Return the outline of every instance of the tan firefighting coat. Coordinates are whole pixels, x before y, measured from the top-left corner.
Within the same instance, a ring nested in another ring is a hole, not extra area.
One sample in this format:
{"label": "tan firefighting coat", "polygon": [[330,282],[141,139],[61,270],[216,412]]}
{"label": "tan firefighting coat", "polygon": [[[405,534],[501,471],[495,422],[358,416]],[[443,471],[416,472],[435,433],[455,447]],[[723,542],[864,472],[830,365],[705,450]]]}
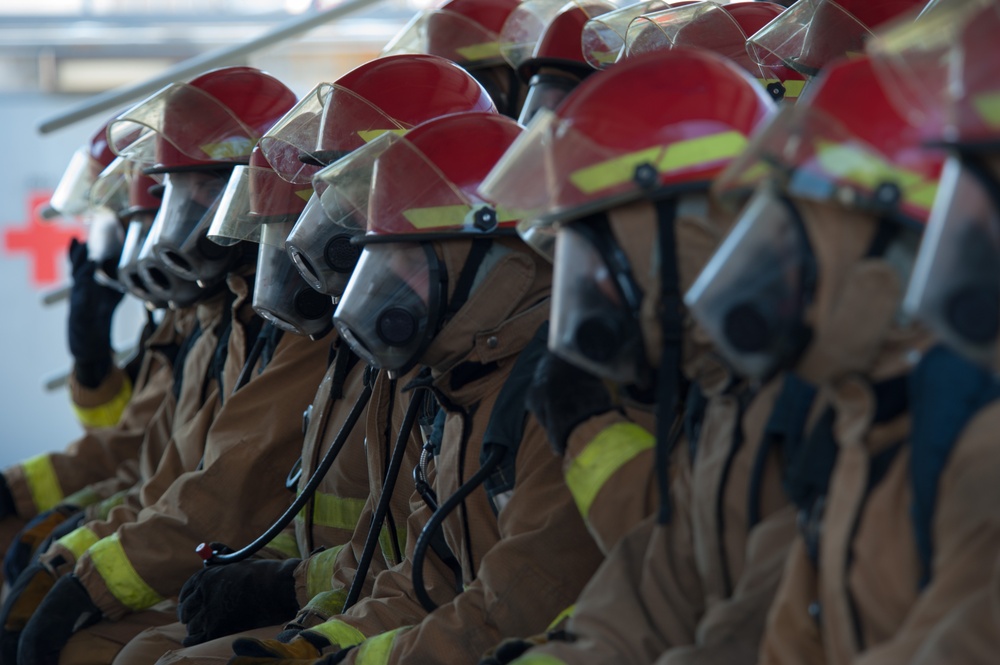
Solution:
{"label": "tan firefighting coat", "polygon": [[[133,391],[118,423],[112,427],[96,429],[87,432],[64,451],[39,455],[2,472],[16,503],[19,516],[29,518],[62,502],[86,506],[126,488],[137,478],[137,467],[146,432],[173,387],[173,367],[171,355],[164,352],[165,348],[181,345],[194,326],[195,312],[193,308],[174,312],[168,311],[161,323],[147,342],[143,360]],[[97,487],[88,490],[88,486],[99,483]]]}
{"label": "tan firefighting coat", "polygon": [[310,402],[328,365],[329,339],[315,343],[291,334],[283,336],[266,368],[235,394],[231,394],[254,339],[247,339],[247,326],[253,315],[247,278],[231,275],[227,281],[235,299],[232,304],[232,325],[220,390],[214,387],[218,408],[212,408],[213,398],[179,431],[174,432],[172,444],[162,458],[155,476],[143,486],[142,509],[134,520],[118,526],[114,510],[108,523],[93,523],[85,527],[96,539],[77,560],[74,571],[106,618],[114,620],[129,612],[145,609],[178,592],[182,584],[203,563],[193,550],[201,542],[212,540],[242,546],[264,531],[291,501],[291,493],[284,489],[284,480],[302,446],[302,412]]}
{"label": "tan firefighting coat", "polygon": [[[560,460],[552,454],[541,426],[527,417],[515,467],[515,488],[495,514],[486,491],[480,485],[442,525],[443,538],[461,564],[461,592],[456,586],[455,576],[429,551],[424,568],[427,591],[439,606],[429,615],[413,595],[411,558],[418,535],[431,514],[425,506],[411,514],[408,525],[407,560],[376,578],[373,594],[342,615],[313,629],[340,646],[362,643],[344,662],[371,663],[409,662],[432,663],[475,662],[481,653],[504,637],[531,635],[544,630],[553,617],[574,600],[602,558],[587,530],[562,479]],[[548,317],[549,268],[517,244],[521,250],[505,256],[485,279],[457,316],[443,329],[421,360],[432,369],[433,386],[447,414],[433,485],[440,502],[445,500],[479,469],[482,439],[494,404],[518,356]],[[463,258],[449,255],[448,251],[462,252],[461,243],[444,243],[449,274],[458,274]]]}

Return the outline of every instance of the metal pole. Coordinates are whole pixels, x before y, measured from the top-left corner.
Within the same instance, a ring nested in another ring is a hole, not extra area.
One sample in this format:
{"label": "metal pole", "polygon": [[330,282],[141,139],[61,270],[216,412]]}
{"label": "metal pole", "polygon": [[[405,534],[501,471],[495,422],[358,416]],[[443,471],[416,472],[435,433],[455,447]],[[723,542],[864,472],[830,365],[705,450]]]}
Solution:
{"label": "metal pole", "polygon": [[156,91],[169,84],[203,72],[208,69],[230,63],[240,56],[256,51],[304,32],[323,24],[347,15],[382,0],[349,0],[343,3],[317,13],[311,13],[287,21],[264,34],[245,43],[213,50],[179,63],[158,76],[136,85],[124,86],[97,95],[68,110],[42,120],[36,129],[42,134],[47,134],[106,110],[119,108],[126,102]]}

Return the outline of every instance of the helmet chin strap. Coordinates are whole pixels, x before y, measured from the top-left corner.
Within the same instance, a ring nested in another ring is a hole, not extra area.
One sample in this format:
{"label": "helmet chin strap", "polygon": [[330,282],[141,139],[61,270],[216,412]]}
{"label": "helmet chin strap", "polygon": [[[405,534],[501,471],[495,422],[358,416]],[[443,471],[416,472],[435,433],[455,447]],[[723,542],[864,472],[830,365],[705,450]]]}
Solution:
{"label": "helmet chin strap", "polygon": [[438,328],[446,324],[467,302],[471,293],[478,272],[486,256],[493,244],[492,238],[476,238],[472,240],[470,250],[457,280],[454,292],[449,300],[446,292],[442,294],[444,315]]}

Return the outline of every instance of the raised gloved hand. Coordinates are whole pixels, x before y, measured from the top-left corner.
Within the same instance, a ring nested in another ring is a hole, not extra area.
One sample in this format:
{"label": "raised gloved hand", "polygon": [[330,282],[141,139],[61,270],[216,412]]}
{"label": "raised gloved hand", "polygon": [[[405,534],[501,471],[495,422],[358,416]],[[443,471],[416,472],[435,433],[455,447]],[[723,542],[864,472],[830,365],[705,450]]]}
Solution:
{"label": "raised gloved hand", "polygon": [[589,418],[614,409],[610,395],[602,380],[547,351],[536,367],[533,382],[526,395],[526,406],[544,428],[554,451],[560,456],[565,454],[569,436],[575,427]]}
{"label": "raised gloved hand", "polygon": [[178,617],[186,626],[189,635],[183,640],[183,646],[193,646],[210,640],[255,628],[278,624],[292,619],[299,608],[296,596],[294,572],[301,559],[283,560],[250,560],[234,563],[207,567],[192,575],[182,588],[178,600]]}
{"label": "raised gloved hand", "polygon": [[12,585],[30,563],[33,556],[56,528],[63,524],[69,518],[79,513],[81,508],[68,504],[60,504],[54,508],[40,514],[31,520],[17,535],[5,554],[3,565],[3,572],[6,579]]}
{"label": "raised gloved hand", "polygon": [[20,636],[26,625],[46,596],[56,583],[56,576],[49,568],[41,564],[33,564],[26,569],[13,584],[0,612],[0,620],[2,627],[0,634],[0,663],[17,663],[17,653]]}
{"label": "raised gloved hand", "polygon": [[20,665],[58,665],[60,652],[74,633],[99,621],[102,616],[100,609],[94,604],[85,588],[74,575],[66,575],[57,581],[27,623],[21,635],[16,662]]}
{"label": "raised gloved hand", "polygon": [[277,639],[263,640],[248,638],[235,639],[232,646],[235,657],[229,660],[229,665],[275,665],[295,663],[311,663],[323,658],[322,649],[332,646],[328,639],[317,633],[309,631],[283,631]]}
{"label": "raised gloved hand", "polygon": [[123,297],[123,293],[100,284],[95,279],[96,263],[88,258],[87,245],[74,238],[71,242],[69,252],[72,274],[72,284],[69,301],[68,340],[70,351],[75,361],[74,376],[81,385],[95,389],[107,375],[112,363],[111,324],[114,311]]}

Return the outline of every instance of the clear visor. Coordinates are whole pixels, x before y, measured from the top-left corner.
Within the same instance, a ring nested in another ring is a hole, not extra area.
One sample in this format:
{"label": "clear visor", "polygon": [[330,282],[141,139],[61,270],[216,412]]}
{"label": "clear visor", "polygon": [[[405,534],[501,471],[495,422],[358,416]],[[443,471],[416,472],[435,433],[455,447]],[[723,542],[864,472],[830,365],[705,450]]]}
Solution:
{"label": "clear visor", "polygon": [[776,197],[769,188],[763,187],[750,202],[732,230],[709,261],[684,298],[692,316],[709,335],[722,355],[743,375],[763,381],[795,360],[804,343],[805,310],[813,295],[815,271],[805,230],[799,217],[788,201]]}
{"label": "clear visor", "polygon": [[450,180],[427,156],[404,137],[387,135],[372,166],[371,175],[370,199],[368,203],[368,232],[380,235],[395,235],[432,231],[481,232],[493,232],[501,225],[510,223],[516,218],[482,200],[477,193],[463,190]]}
{"label": "clear visor", "polygon": [[[223,246],[233,245],[240,241],[261,242],[261,225],[289,220],[293,222],[302,211],[313,190],[309,185],[297,185],[284,180],[274,171],[268,168],[252,166],[237,166],[233,170],[207,233],[209,240]],[[285,246],[283,237],[281,247]]]}
{"label": "clear visor", "polygon": [[168,268],[183,278],[207,283],[216,281],[224,275],[229,265],[230,254],[226,248],[210,241],[206,235],[220,203],[228,181],[228,175],[194,171],[166,174],[164,180],[165,185],[162,204],[155,218],[149,241],[157,257]]}
{"label": "clear visor", "polygon": [[204,295],[204,291],[196,282],[182,278],[166,268],[156,255],[152,244],[150,231],[142,245],[138,257],[138,273],[142,283],[151,295],[155,302],[164,302],[173,308],[183,308],[194,304]]}
{"label": "clear visor", "polygon": [[90,191],[100,167],[91,157],[86,147],[80,147],[73,155],[70,161],[50,199],[49,205],[64,216],[80,215],[90,207]]}
{"label": "clear visor", "polygon": [[284,222],[266,223],[261,226],[258,260],[252,304],[254,310],[263,318],[271,322],[279,328],[303,336],[320,337],[332,328],[331,316],[333,309],[331,298],[312,289],[302,278],[284,248],[285,240],[292,228],[294,220]]}
{"label": "clear visor", "polygon": [[734,62],[758,78],[764,78],[763,69],[748,56],[746,49],[747,37],[735,19],[718,4],[711,2],[700,2],[638,17],[629,26],[626,34],[625,57],[629,58],[652,52],[667,50],[679,47],[705,49],[719,54]]}
{"label": "clear visor", "polygon": [[738,203],[745,200],[763,181],[776,180],[791,195],[820,202],[831,202],[879,214],[898,213],[917,221],[926,219],[937,191],[937,177],[929,172],[929,165],[937,158],[923,146],[913,145],[908,151],[900,150],[890,158],[877,147],[858,138],[831,115],[810,106],[785,106],[765,130],[756,134],[747,149],[727,167],[712,186],[721,200]]}
{"label": "clear visor", "polygon": [[133,175],[133,164],[117,156],[99,175],[90,189],[90,205],[95,208],[103,207],[120,214],[129,207],[129,188]]}
{"label": "clear visor", "polygon": [[314,194],[308,203],[286,239],[285,248],[305,281],[318,292],[337,298],[341,296],[360,256],[360,247],[351,243],[352,238],[363,233],[364,220],[357,222],[337,214],[336,219],[328,216],[318,194]]}
{"label": "clear visor", "polygon": [[149,129],[186,156],[196,161],[246,161],[258,137],[255,131],[247,126],[226,106],[210,94],[185,83],[174,83],[124,112],[111,122],[108,129],[109,145],[115,154],[137,161],[151,161],[148,143],[135,141]]}
{"label": "clear visor", "polygon": [[628,27],[634,19],[642,15],[669,9],[670,5],[662,0],[648,0],[648,1],[626,6],[591,19],[585,23],[582,34],[582,51],[587,62],[596,69],[604,69],[615,63],[624,49]]}
{"label": "clear visor", "polygon": [[506,20],[500,34],[500,51],[507,63],[515,70],[531,58],[539,40],[552,21],[566,4],[566,0],[525,0],[516,7]]}
{"label": "clear visor", "polygon": [[531,78],[527,94],[518,119],[519,124],[527,126],[538,112],[544,109],[553,111],[562,101],[579,83],[577,79],[565,75],[555,74],[537,74]]}
{"label": "clear visor", "polygon": [[829,62],[842,55],[863,53],[865,40],[873,34],[864,24],[833,0],[799,0],[747,40],[746,48],[751,58],[760,65],[771,67],[783,64],[807,76],[814,76]]}
{"label": "clear visor", "polygon": [[[624,384],[638,383],[644,348],[635,312],[627,302],[623,289],[632,289],[631,284],[623,283],[610,268],[590,238],[581,233],[577,225],[565,225],[560,228],[556,243],[556,256],[552,294],[552,319],[547,346],[557,355],[595,375]],[[641,294],[630,293],[636,307],[641,300]]]}
{"label": "clear visor", "polygon": [[432,289],[436,289],[437,268],[430,263],[433,252],[429,246],[405,243],[401,244],[366,246],[334,314],[334,321],[341,335],[358,355],[377,367],[391,371],[404,372],[416,362],[434,331],[430,331],[431,317],[436,305],[432,300]]}
{"label": "clear visor", "polygon": [[464,66],[498,64],[503,62],[499,35],[485,28],[478,23],[460,14],[442,9],[418,13],[383,49],[379,56],[402,54],[429,54],[441,56]]}
{"label": "clear visor", "polygon": [[941,194],[934,206],[903,305],[905,311],[925,323],[946,343],[976,362],[990,366],[994,361],[1000,326],[1000,197],[996,182],[983,177],[962,164],[959,158],[953,157],[946,163],[941,181]]}
{"label": "clear visor", "polygon": [[362,232],[367,229],[369,206],[376,160],[387,150],[395,144],[399,136],[394,133],[385,133],[374,139],[363,147],[358,149],[343,157],[316,173],[313,179],[313,186],[326,218],[340,226]]}

